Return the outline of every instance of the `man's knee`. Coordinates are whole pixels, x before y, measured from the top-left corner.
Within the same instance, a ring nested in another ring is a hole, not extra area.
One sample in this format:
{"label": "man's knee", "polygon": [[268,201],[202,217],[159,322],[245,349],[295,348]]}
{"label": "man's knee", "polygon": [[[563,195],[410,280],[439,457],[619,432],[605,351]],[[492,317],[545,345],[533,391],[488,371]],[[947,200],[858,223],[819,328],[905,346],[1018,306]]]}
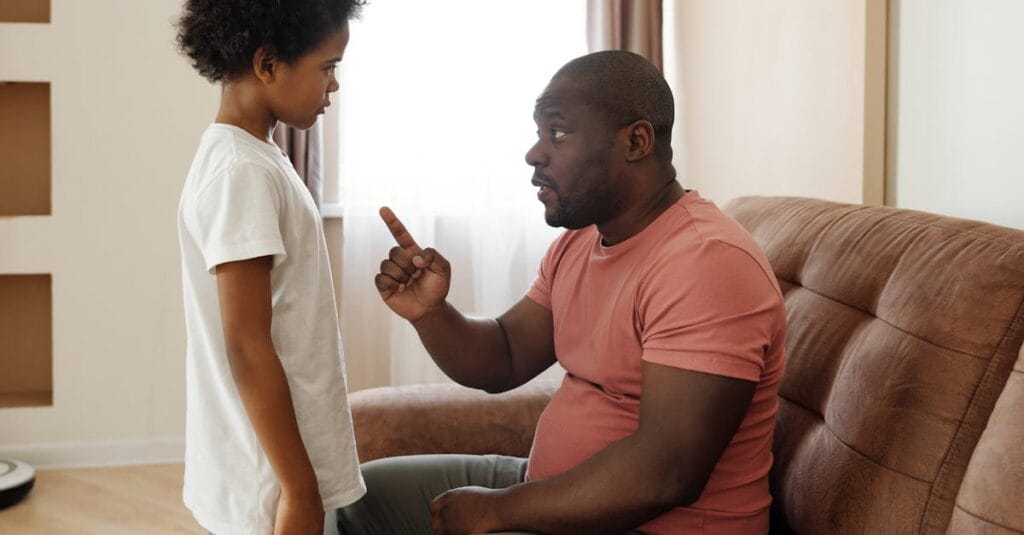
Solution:
{"label": "man's knee", "polygon": [[488,455],[484,456],[468,455],[418,455],[381,459],[362,464],[361,469],[367,488],[367,493],[361,500],[336,512],[338,526],[342,533],[357,535],[400,533],[429,533],[430,519],[430,504],[437,496],[451,489],[471,485],[500,488],[522,482],[526,459]]}
{"label": "man's knee", "polygon": [[340,532],[349,535],[365,535],[382,533],[424,533],[424,526],[429,530],[429,504],[438,493],[437,483],[432,481],[431,467],[422,460],[412,457],[398,457],[371,461],[362,465],[361,469],[367,488],[367,494],[357,502],[336,511],[337,522]]}

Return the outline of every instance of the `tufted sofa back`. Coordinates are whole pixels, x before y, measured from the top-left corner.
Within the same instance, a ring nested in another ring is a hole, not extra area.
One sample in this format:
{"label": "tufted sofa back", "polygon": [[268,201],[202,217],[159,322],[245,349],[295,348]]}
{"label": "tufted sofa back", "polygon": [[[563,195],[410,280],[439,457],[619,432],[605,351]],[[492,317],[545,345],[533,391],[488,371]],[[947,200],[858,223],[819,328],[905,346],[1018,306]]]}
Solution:
{"label": "tufted sofa back", "polygon": [[[772,472],[773,520],[800,533],[943,533],[952,521],[981,530],[985,522],[1008,528],[1007,519],[1024,528],[1024,487],[1019,479],[991,485],[993,454],[1015,449],[1017,462],[1024,462],[1021,445],[1024,383],[1017,373],[1012,398],[1000,401],[1003,430],[982,444],[991,453],[971,459],[1014,365],[1024,336],[1024,232],[982,223],[899,209],[838,204],[814,199],[745,197],[731,202],[725,211],[747,229],[766,252],[784,292],[788,315],[787,366],[780,390],[780,407],[774,443],[775,464]],[[997,503],[990,512],[978,511],[979,503]]]}

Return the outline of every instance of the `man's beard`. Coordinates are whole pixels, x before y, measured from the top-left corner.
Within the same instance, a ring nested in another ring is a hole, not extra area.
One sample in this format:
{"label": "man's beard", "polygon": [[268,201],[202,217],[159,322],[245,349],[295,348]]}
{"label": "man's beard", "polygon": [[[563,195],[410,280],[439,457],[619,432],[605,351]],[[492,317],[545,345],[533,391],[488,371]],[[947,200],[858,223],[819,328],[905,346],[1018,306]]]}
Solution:
{"label": "man's beard", "polygon": [[618,210],[621,201],[613,192],[604,162],[600,162],[592,161],[577,176],[573,182],[575,192],[568,195],[557,189],[554,190],[557,200],[555,211],[551,214],[545,214],[545,221],[549,226],[577,229],[609,220]]}

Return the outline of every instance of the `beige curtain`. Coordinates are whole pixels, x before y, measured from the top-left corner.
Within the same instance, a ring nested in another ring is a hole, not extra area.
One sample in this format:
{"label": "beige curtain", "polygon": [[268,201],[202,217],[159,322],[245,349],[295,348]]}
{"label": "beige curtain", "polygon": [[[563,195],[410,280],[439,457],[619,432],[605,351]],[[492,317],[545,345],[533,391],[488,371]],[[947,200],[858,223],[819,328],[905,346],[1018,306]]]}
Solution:
{"label": "beige curtain", "polygon": [[274,140],[291,161],[301,179],[302,178],[309,189],[315,203],[319,208],[323,197],[323,178],[324,174],[323,157],[323,132],[322,121],[318,121],[313,127],[305,131],[299,130],[280,122],[273,135]]}
{"label": "beige curtain", "polygon": [[587,29],[588,47],[591,52],[606,50],[626,50],[642,55],[659,69],[663,71],[662,40],[662,0],[587,0]]}

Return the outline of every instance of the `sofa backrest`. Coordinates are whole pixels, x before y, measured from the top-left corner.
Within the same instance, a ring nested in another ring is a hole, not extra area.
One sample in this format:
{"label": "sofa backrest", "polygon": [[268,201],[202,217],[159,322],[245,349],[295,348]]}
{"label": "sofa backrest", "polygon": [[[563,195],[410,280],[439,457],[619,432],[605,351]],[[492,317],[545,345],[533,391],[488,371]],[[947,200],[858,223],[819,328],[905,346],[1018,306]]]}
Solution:
{"label": "sofa backrest", "polygon": [[[749,197],[732,201],[725,210],[752,234],[769,258],[785,295],[788,318],[786,370],[780,388],[780,406],[774,442],[775,463],[772,470],[773,520],[802,533],[945,533],[970,459],[1015,362],[1024,334],[1024,232],[992,225],[900,209],[841,204],[812,199]],[[1002,494],[1004,489],[979,482],[960,497],[964,507]],[[1004,408],[1018,423],[1023,409],[1019,403]],[[979,467],[970,473],[981,481],[996,467]]]}

